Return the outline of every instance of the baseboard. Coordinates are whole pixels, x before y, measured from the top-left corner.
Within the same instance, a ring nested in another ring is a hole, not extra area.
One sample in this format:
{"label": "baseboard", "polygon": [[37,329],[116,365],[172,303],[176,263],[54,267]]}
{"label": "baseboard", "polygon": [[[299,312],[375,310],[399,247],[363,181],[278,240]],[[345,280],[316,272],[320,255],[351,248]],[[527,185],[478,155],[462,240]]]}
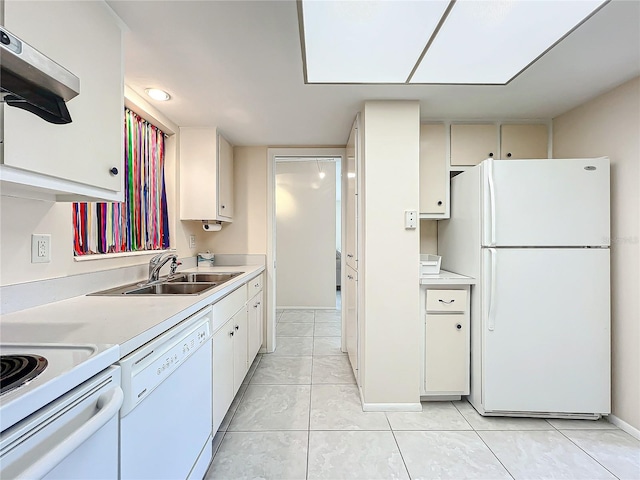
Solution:
{"label": "baseboard", "polygon": [[358,386],[363,412],[422,412],[422,404],[418,402],[419,403],[368,403],[364,402],[364,398],[362,388]]}
{"label": "baseboard", "polygon": [[605,418],[611,423],[632,436],[640,441],[640,429],[636,428],[624,421],[614,415],[609,415]]}

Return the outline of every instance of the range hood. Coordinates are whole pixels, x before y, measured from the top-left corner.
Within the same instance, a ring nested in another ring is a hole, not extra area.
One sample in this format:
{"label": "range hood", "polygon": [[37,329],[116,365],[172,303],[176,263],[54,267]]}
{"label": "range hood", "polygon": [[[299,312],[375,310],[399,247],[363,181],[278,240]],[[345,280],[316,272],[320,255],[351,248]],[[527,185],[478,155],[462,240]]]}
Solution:
{"label": "range hood", "polygon": [[80,79],[8,31],[4,27],[0,27],[0,89],[3,102],[10,106],[20,108],[28,111],[51,123],[58,124],[66,124],[72,121],[65,102],[79,95]]}

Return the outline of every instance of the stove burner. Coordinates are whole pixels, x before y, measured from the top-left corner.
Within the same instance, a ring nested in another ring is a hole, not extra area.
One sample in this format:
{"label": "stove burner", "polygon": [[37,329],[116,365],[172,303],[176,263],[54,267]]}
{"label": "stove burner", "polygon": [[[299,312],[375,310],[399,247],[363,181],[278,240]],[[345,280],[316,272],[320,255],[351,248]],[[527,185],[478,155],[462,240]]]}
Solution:
{"label": "stove burner", "polygon": [[0,362],[1,366],[0,373],[0,395],[19,387],[36,377],[47,367],[48,363],[47,358],[37,355],[0,355]]}

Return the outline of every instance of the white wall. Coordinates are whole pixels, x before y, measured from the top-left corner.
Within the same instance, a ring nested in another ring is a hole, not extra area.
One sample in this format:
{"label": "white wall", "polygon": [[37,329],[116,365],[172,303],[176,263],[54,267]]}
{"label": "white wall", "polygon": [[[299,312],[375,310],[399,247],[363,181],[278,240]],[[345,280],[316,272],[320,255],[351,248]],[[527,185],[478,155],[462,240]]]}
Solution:
{"label": "white wall", "polygon": [[[276,164],[276,302],[277,308],[336,308],[336,264],[335,260],[336,216],[336,170],[334,161],[296,161],[276,161]],[[319,175],[319,167],[326,174],[322,180]]]}
{"label": "white wall", "polygon": [[[138,256],[106,259],[78,262],[74,261],[73,248],[73,239],[72,208],[70,203],[57,203],[2,196],[0,202],[0,286],[31,281],[61,277],[77,274],[148,263],[150,256]],[[166,159],[165,170],[170,227],[171,243],[180,257],[195,255],[195,250],[188,249],[188,237],[192,231],[190,227],[177,220],[177,141],[177,134],[166,139]],[[51,263],[31,264],[31,237],[33,233],[51,234]],[[124,89],[128,104],[142,115],[149,113],[165,125],[177,131],[176,126],[145,101],[128,89]]]}
{"label": "white wall", "polygon": [[215,253],[236,254],[266,254],[267,234],[267,147],[234,147],[234,215],[233,222],[229,224],[225,223],[221,231],[217,232],[204,232],[197,222],[183,222],[188,224],[195,223],[198,229],[196,248],[198,252],[209,250]]}
{"label": "white wall", "polygon": [[363,195],[364,253],[359,261],[358,282],[364,282],[364,296],[360,316],[364,330],[364,357],[360,374],[363,379],[363,397],[366,404],[419,404],[419,387],[420,367],[419,348],[420,342],[419,287],[418,281],[420,242],[419,230],[404,229],[404,210],[419,210],[419,134],[420,120],[419,103],[415,101],[376,101],[365,103],[363,114],[364,132],[364,182]]}
{"label": "white wall", "polygon": [[640,76],[558,117],[553,120],[553,154],[555,158],[609,156],[611,160],[611,275],[612,311],[612,414],[636,428],[640,428],[640,273]]}
{"label": "white wall", "polygon": [[420,254],[437,254],[437,220],[420,220]]}

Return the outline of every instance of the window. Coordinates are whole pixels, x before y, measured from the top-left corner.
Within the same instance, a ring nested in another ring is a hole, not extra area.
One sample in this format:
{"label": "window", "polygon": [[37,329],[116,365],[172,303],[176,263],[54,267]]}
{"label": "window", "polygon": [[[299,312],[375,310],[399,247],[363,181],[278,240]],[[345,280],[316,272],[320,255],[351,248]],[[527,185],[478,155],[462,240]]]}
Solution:
{"label": "window", "polygon": [[165,145],[165,134],[160,130],[129,109],[125,109],[124,120],[125,136],[124,203],[73,203],[74,242],[74,256],[110,253],[165,249],[169,248],[169,227],[164,173]]}

